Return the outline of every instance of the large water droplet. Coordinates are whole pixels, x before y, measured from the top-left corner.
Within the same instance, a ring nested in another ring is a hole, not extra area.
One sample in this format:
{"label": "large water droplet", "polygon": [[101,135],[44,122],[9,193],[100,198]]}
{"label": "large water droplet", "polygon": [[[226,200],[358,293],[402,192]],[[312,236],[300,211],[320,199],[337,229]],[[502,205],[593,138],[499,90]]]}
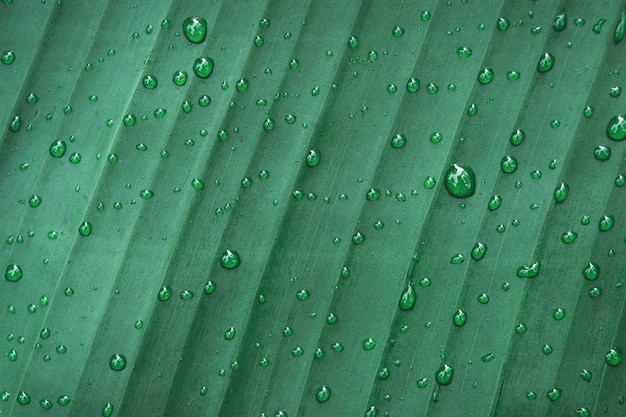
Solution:
{"label": "large water droplet", "polygon": [[317,401],[321,403],[325,402],[330,398],[331,394],[331,390],[328,386],[322,385],[324,386],[319,387],[317,391],[316,396]]}
{"label": "large water droplet", "polygon": [[240,257],[238,252],[227,249],[222,255],[220,262],[221,266],[226,269],[233,269],[240,265]]}
{"label": "large water droplet", "polygon": [[558,203],[562,203],[567,197],[569,192],[569,188],[568,184],[564,183],[562,183],[558,186],[557,186],[554,192],[554,198],[557,204]]}
{"label": "large water droplet", "polygon": [[314,167],[318,165],[321,159],[321,154],[319,150],[317,149],[310,149],[307,153],[305,160],[306,165],[309,167]]}
{"label": "large water droplet", "polygon": [[18,281],[22,278],[23,274],[22,268],[19,265],[15,264],[11,264],[6,267],[5,272],[5,278],[7,281],[14,282]]}
{"label": "large water droplet", "polygon": [[120,354],[115,354],[111,356],[109,363],[110,368],[115,371],[120,371],[124,369],[126,365],[127,361],[125,356]]}
{"label": "large water droplet", "polygon": [[214,61],[209,57],[199,57],[194,61],[193,68],[194,73],[200,78],[206,79],[210,76],[213,70],[214,66]]}
{"label": "large water droplet", "polygon": [[541,56],[537,65],[537,71],[541,73],[545,73],[551,70],[554,64],[555,60],[554,56],[548,52],[546,52]]}
{"label": "large water droplet", "polygon": [[448,365],[447,364],[443,364],[437,371],[435,374],[436,381],[441,385],[448,385],[451,383],[454,372],[454,369]]}
{"label": "large water droplet", "polygon": [[204,18],[194,17],[187,17],[183,23],[183,32],[185,36],[190,42],[198,44],[203,42],[205,40],[207,32],[207,22]]}
{"label": "large water droplet", "polygon": [[62,140],[56,140],[50,145],[49,150],[50,155],[56,158],[60,158],[65,154],[66,148],[66,143]]}
{"label": "large water droplet", "polygon": [[617,348],[612,348],[606,353],[605,358],[605,360],[607,364],[612,366],[616,366],[621,362],[622,358],[622,353],[621,349]]}
{"label": "large water droplet", "polygon": [[407,287],[403,291],[400,298],[399,304],[399,308],[404,311],[410,310],[414,308],[416,301],[416,295],[415,290],[412,283],[408,283]]}
{"label": "large water droplet", "polygon": [[464,325],[466,323],[467,319],[467,314],[464,310],[458,309],[453,315],[453,322],[455,326],[460,327]]}
{"label": "large water droplet", "polygon": [[444,182],[446,190],[453,196],[459,198],[465,198],[474,195],[476,188],[476,183],[474,171],[470,167],[466,167],[456,164],[452,164],[446,173]]}
{"label": "large water droplet", "polygon": [[607,126],[606,133],[609,138],[616,141],[620,141],[626,138],[626,116],[623,114],[618,114],[611,118]]}
{"label": "large water droplet", "polygon": [[600,273],[600,269],[598,265],[592,262],[590,262],[584,267],[583,272],[583,274],[584,278],[590,281],[592,281],[598,278]]}
{"label": "large water droplet", "polygon": [[559,32],[565,29],[567,25],[567,16],[565,12],[562,12],[554,18],[554,20],[552,24],[553,29],[557,32]]}
{"label": "large water droplet", "polygon": [[487,247],[484,243],[480,242],[476,242],[471,252],[471,256],[474,260],[478,261],[482,259],[486,253],[487,249]]}

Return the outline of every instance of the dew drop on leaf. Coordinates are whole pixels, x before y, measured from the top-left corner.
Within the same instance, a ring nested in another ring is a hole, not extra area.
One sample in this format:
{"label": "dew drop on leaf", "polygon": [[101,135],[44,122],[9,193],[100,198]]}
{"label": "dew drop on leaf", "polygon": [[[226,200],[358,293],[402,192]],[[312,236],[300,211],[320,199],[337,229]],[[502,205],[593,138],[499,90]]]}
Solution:
{"label": "dew drop on leaf", "polygon": [[554,64],[555,60],[554,56],[550,53],[549,52],[545,52],[540,58],[537,65],[537,71],[541,73],[545,73],[551,70]]}
{"label": "dew drop on leaf", "polygon": [[410,310],[414,308],[416,301],[416,295],[415,290],[412,283],[408,283],[407,287],[402,291],[401,296],[399,302],[399,308],[404,311]]}
{"label": "dew drop on leaf", "polygon": [[569,188],[568,184],[565,183],[561,183],[561,184],[557,186],[554,192],[554,199],[556,203],[562,203],[567,197],[569,192]]}
{"label": "dew drop on leaf", "polygon": [[220,264],[223,268],[228,269],[233,269],[239,266],[240,262],[240,257],[237,251],[231,251],[230,249],[226,249],[222,256],[220,260]]}
{"label": "dew drop on leaf", "polygon": [[465,198],[474,195],[476,188],[476,181],[474,172],[472,168],[459,165],[460,164],[453,164],[447,171],[444,178],[445,187],[449,194],[458,198]]}
{"label": "dew drop on leaf", "polygon": [[214,66],[214,62],[212,58],[208,57],[199,57],[194,61],[193,68],[193,72],[200,78],[206,79],[210,76],[213,70]]}
{"label": "dew drop on leaf", "polygon": [[611,118],[607,126],[606,133],[609,138],[616,141],[620,141],[626,138],[626,116],[622,114],[618,114]]}
{"label": "dew drop on leaf", "polygon": [[112,355],[109,361],[109,365],[111,369],[115,371],[119,371],[123,370],[126,366],[127,361],[125,356],[120,354],[116,354]]}
{"label": "dew drop on leaf", "polygon": [[523,278],[531,278],[535,277],[539,274],[540,270],[540,262],[536,262],[529,266],[521,266],[517,269],[516,274],[518,277]]}
{"label": "dew drop on leaf", "polygon": [[449,385],[452,380],[454,372],[453,368],[446,364],[444,364],[436,371],[435,376],[437,383],[441,385]]}
{"label": "dew drop on leaf", "polygon": [[460,309],[459,309],[453,314],[453,318],[452,318],[454,325],[458,327],[462,327],[466,323],[467,319],[467,314],[464,310]]}
{"label": "dew drop on leaf", "polygon": [[487,248],[486,244],[485,244],[481,242],[476,242],[471,252],[471,255],[472,259],[478,261],[482,259],[485,255],[488,248]]}
{"label": "dew drop on leaf", "polygon": [[16,282],[20,280],[23,276],[23,271],[22,269],[19,265],[15,264],[10,264],[6,266],[5,273],[4,275],[6,280],[12,282]]}
{"label": "dew drop on leaf", "polygon": [[330,398],[331,394],[331,390],[328,386],[322,385],[324,386],[319,387],[317,391],[316,396],[317,401],[321,403],[325,402]]}
{"label": "dew drop on leaf", "polygon": [[205,40],[207,32],[207,21],[203,18],[193,16],[185,19],[183,23],[183,32],[186,38],[191,42],[197,44],[201,43]]}

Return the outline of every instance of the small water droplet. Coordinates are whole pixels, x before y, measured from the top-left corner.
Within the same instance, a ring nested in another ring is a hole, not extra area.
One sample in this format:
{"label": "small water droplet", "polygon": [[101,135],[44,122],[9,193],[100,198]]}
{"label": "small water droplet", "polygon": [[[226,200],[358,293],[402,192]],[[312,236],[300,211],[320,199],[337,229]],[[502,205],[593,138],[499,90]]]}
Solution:
{"label": "small water droplet", "polygon": [[220,260],[220,264],[223,268],[228,269],[233,269],[239,266],[240,262],[240,257],[237,251],[231,251],[230,249],[226,249],[222,256]]}
{"label": "small water droplet", "polygon": [[126,367],[127,361],[125,356],[120,354],[115,354],[111,356],[109,363],[110,368],[115,371],[120,371],[124,369]]}

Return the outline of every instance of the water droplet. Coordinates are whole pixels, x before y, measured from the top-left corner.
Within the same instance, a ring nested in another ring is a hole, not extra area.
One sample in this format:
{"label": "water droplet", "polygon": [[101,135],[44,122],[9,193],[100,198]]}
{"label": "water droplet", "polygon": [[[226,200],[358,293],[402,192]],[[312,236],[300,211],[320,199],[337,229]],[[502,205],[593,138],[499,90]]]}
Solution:
{"label": "water droplet", "polygon": [[360,232],[357,231],[353,236],[352,239],[353,244],[358,245],[363,243],[365,239],[365,235]]}
{"label": "water droplet", "polygon": [[4,275],[6,280],[12,282],[16,282],[20,280],[23,276],[23,271],[22,269],[19,265],[15,264],[10,264],[6,266],[5,273]]}
{"label": "water droplet", "polygon": [[510,174],[516,171],[518,164],[517,160],[514,156],[508,155],[506,155],[501,161],[501,169],[504,173],[509,174]]}
{"label": "water droplet", "polygon": [[484,243],[480,242],[476,242],[471,252],[471,256],[474,260],[478,261],[482,259],[486,253],[487,249],[488,249],[486,245]]}
{"label": "water droplet", "polygon": [[19,404],[22,405],[26,405],[30,403],[31,399],[29,394],[23,391],[21,391],[18,395],[16,399]]}
{"label": "water droplet", "polygon": [[583,272],[583,274],[584,278],[590,281],[592,281],[598,278],[600,273],[600,269],[598,265],[592,262],[590,262],[584,267]]}
{"label": "water droplet", "polygon": [[616,141],[620,141],[626,138],[626,116],[622,114],[618,114],[611,118],[607,126],[606,133],[609,138]]}
{"label": "water droplet", "polygon": [[110,403],[108,403],[103,407],[102,412],[102,416],[105,417],[109,417],[112,415],[113,411],[113,405]]}
{"label": "water droplet", "polygon": [[317,391],[316,396],[317,401],[321,403],[325,402],[330,398],[331,394],[331,389],[328,387],[324,385],[324,386],[319,387]]}
{"label": "water droplet", "polygon": [[517,325],[515,329],[516,333],[521,334],[525,333],[527,330],[527,326],[523,323],[521,323]]}
{"label": "water droplet", "polygon": [[119,371],[123,370],[126,366],[127,361],[125,356],[120,354],[115,354],[111,356],[109,363],[110,368],[115,371]]}
{"label": "water droplet", "polygon": [[193,68],[194,73],[200,78],[206,79],[210,76],[213,70],[214,66],[214,61],[209,57],[199,57],[194,61]]}
{"label": "water droplet", "polygon": [[554,18],[552,25],[553,29],[557,32],[559,32],[565,29],[567,25],[567,16],[565,12],[562,12]]}
{"label": "water droplet", "polygon": [[441,385],[448,385],[451,383],[454,372],[454,369],[448,365],[444,364],[436,371],[435,376],[437,383]]}
{"label": "water droplet", "polygon": [[305,162],[308,167],[314,167],[318,165],[320,161],[321,157],[321,153],[320,153],[319,149],[310,149],[307,154],[305,158]]}
{"label": "water droplet", "polygon": [[267,131],[270,131],[274,129],[275,125],[275,121],[271,118],[268,118],[264,121],[263,125],[263,129]]}
{"label": "water droplet", "polygon": [[224,339],[227,340],[231,340],[235,337],[236,331],[234,327],[229,327],[224,334]]}
{"label": "water droplet", "polygon": [[406,287],[402,292],[399,302],[399,308],[404,311],[410,310],[414,308],[416,301],[416,293],[412,283],[409,282]]}
{"label": "water droplet", "polygon": [[486,363],[489,362],[495,358],[495,353],[493,352],[491,352],[481,357],[481,360]]}
{"label": "water droplet", "polygon": [[41,197],[37,195],[34,195],[30,197],[28,202],[30,207],[34,207],[32,208],[38,207],[41,203]]}
{"label": "water droplet", "polygon": [[613,215],[604,215],[600,220],[598,227],[600,231],[607,231],[611,229],[614,225],[615,221],[615,219]]}
{"label": "water droplet", "polygon": [[152,89],[156,88],[158,83],[156,77],[153,75],[145,75],[142,81],[143,86],[147,89]]}
{"label": "water droplet", "polygon": [[450,264],[459,264],[463,263],[465,259],[463,254],[458,253],[460,254],[457,254],[453,255],[450,261]]}
{"label": "water droplet", "polygon": [[9,125],[9,130],[14,133],[18,131],[20,131],[19,130],[21,126],[21,120],[20,116],[15,116],[12,120]]}
{"label": "water droplet", "polygon": [[65,154],[66,148],[66,143],[62,140],[56,140],[50,145],[49,150],[50,155],[56,158],[60,158]]}
{"label": "water droplet", "polygon": [[566,312],[564,309],[560,308],[556,308],[553,313],[553,318],[556,320],[560,320],[564,318]]}
{"label": "water droplet", "polygon": [[145,189],[140,192],[140,197],[143,199],[147,200],[153,197],[154,193],[150,190],[149,189]]}
{"label": "water droplet", "polygon": [[507,79],[510,81],[517,81],[521,76],[521,74],[517,71],[513,70],[509,70],[506,75]]}
{"label": "water droplet", "polygon": [[553,390],[548,391],[546,395],[549,400],[554,401],[555,401],[560,398],[562,391],[563,390],[556,388],[551,389]]}
{"label": "water droplet", "polygon": [[610,159],[611,153],[611,148],[607,146],[601,145],[600,145],[595,148],[593,152],[594,156],[595,159],[601,161],[606,161]]}
{"label": "water droplet", "polygon": [[226,249],[226,250],[222,255],[220,262],[221,266],[226,269],[233,269],[239,266],[240,262],[240,257],[237,251],[231,251],[230,249]]}
{"label": "water droplet", "polygon": [[542,352],[546,355],[548,355],[552,353],[553,352],[553,348],[549,344],[545,344],[542,348]]}
{"label": "water droplet", "polygon": [[464,198],[474,195],[476,188],[476,183],[474,171],[470,167],[466,167],[456,164],[452,164],[446,173],[445,178],[445,188],[453,197]]}
{"label": "water droplet", "polygon": [[362,345],[363,349],[367,351],[371,350],[376,346],[376,342],[374,339],[370,338],[369,338],[365,340]]}
{"label": "water droplet", "polygon": [[554,199],[556,203],[562,203],[567,197],[569,192],[569,188],[568,184],[564,183],[562,183],[558,186],[557,186],[554,192]]}
{"label": "water droplet", "polygon": [[419,80],[416,78],[412,77],[407,81],[406,86],[406,88],[408,92],[413,93],[417,92],[419,90],[420,84]]}
{"label": "water droplet", "polygon": [[391,140],[391,146],[394,148],[398,149],[404,147],[406,143],[406,137],[402,134],[396,134]]}
{"label": "water droplet", "polygon": [[521,129],[515,129],[511,134],[510,139],[510,143],[514,146],[518,146],[524,141],[525,137],[525,132]]}
{"label": "water droplet", "polygon": [[430,20],[431,14],[431,12],[427,10],[423,10],[425,11],[422,11],[420,17],[422,21],[426,21]]}
{"label": "water droplet", "polygon": [[539,274],[540,270],[540,262],[536,262],[529,266],[519,266],[516,272],[516,275],[521,278],[531,278],[535,277]]}
{"label": "water droplet", "polygon": [[537,65],[537,71],[541,73],[545,73],[551,70],[554,64],[555,60],[554,56],[548,52],[545,52],[540,58]]}
{"label": "water droplet", "polygon": [[306,300],[310,295],[309,291],[305,289],[301,289],[303,290],[299,290],[296,294],[296,298],[301,301]]}
{"label": "water droplet", "polygon": [[204,182],[201,180],[197,178],[193,178],[191,183],[192,187],[197,190],[201,190],[204,189]]}
{"label": "water droplet", "polygon": [[484,85],[490,83],[494,77],[494,73],[492,69],[490,68],[483,68],[479,73],[477,78],[479,82],[479,83]]}
{"label": "water droplet", "polygon": [[175,85],[180,86],[182,86],[187,82],[188,76],[187,72],[180,70],[176,72],[175,72],[172,79]]}
{"label": "water droplet", "polygon": [[495,195],[490,198],[490,199],[488,203],[488,210],[493,211],[499,208],[502,202],[502,199],[500,195]]}
{"label": "water droplet", "polygon": [[168,300],[171,296],[171,288],[168,286],[163,286],[159,291],[157,297],[158,295],[158,300],[163,301],[164,301]]}
{"label": "water droplet", "polygon": [[496,25],[499,31],[504,31],[508,29],[510,25],[510,21],[508,19],[501,17],[499,17]]}
{"label": "water droplet", "polygon": [[626,10],[625,8],[622,12],[620,19],[616,26],[613,39],[614,39],[614,43],[617,44],[622,40],[626,31]]}
{"label": "water droplet", "polygon": [[464,46],[457,48],[456,52],[459,57],[467,57],[471,56],[472,52],[473,51],[469,48]]}
{"label": "water droplet", "polygon": [[477,105],[474,103],[473,103],[468,107],[467,112],[468,116],[473,116],[477,113],[478,109]]}
{"label": "water droplet", "polygon": [[570,244],[574,242],[575,241],[577,237],[577,233],[573,231],[568,231],[564,233],[563,234],[561,238],[562,242],[566,244]]}
{"label": "water droplet", "polygon": [[83,236],[88,236],[91,234],[92,230],[92,226],[90,222],[86,221],[87,222],[83,222],[79,227],[79,234]]}
{"label": "water droplet", "polygon": [[207,32],[207,22],[204,18],[194,17],[193,16],[185,19],[183,23],[183,32],[185,36],[190,42],[198,44],[203,42],[205,40]]}
{"label": "water droplet", "polygon": [[466,323],[467,319],[467,313],[461,309],[458,309],[453,315],[452,319],[455,326],[460,327],[461,327]]}
{"label": "water droplet", "polygon": [[69,404],[71,401],[70,397],[66,395],[62,395],[57,399],[57,403],[61,406],[64,406]]}
{"label": "water droplet", "polygon": [[354,36],[351,36],[348,40],[348,46],[352,49],[356,48],[359,44],[359,40],[358,37]]}
{"label": "water droplet", "polygon": [[622,89],[620,86],[613,86],[615,87],[611,87],[609,91],[609,95],[612,97],[618,97],[621,95]]}

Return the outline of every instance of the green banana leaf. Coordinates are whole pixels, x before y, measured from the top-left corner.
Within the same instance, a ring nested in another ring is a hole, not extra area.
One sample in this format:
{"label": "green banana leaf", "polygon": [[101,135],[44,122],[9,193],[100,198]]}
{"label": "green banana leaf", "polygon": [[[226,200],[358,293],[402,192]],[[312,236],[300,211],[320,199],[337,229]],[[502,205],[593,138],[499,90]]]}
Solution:
{"label": "green banana leaf", "polygon": [[3,123],[0,151],[0,253],[6,270],[0,285],[0,415],[14,416],[394,416],[626,416],[626,373],[621,358],[626,345],[626,105],[624,99],[626,5],[623,1],[367,0],[148,1],[4,0],[0,6],[0,119]]}

